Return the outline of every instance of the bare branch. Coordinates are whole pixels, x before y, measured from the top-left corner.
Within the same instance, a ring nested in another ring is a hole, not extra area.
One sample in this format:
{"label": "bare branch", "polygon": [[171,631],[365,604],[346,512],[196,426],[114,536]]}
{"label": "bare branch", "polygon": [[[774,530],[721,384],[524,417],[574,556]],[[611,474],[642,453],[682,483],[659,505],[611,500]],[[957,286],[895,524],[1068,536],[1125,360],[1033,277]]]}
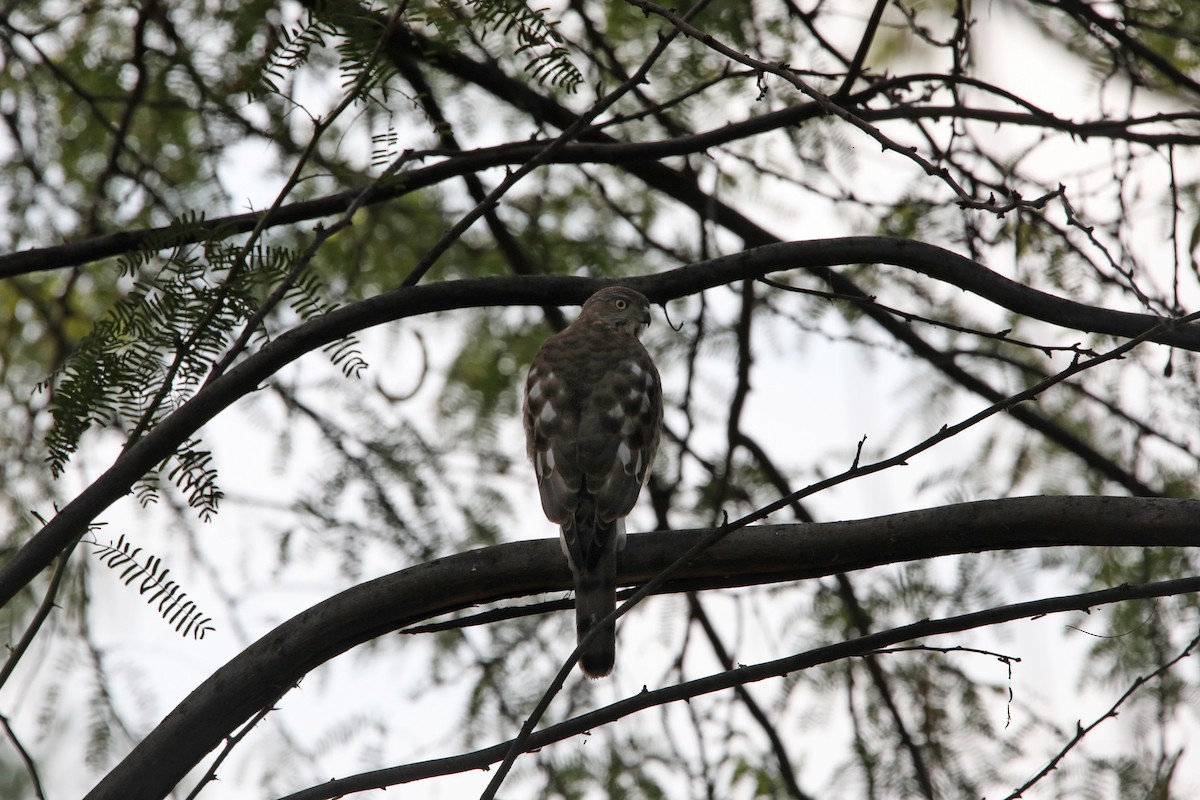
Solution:
{"label": "bare branch", "polygon": [[3,728],[7,737],[13,745],[30,779],[35,797],[39,800],[45,800],[45,795],[39,773],[35,762],[14,731],[7,716],[0,714],[0,724]]}
{"label": "bare branch", "polygon": [[[1056,613],[1090,609],[1110,603],[1200,591],[1200,577],[1133,586],[1128,585],[1089,593],[1040,599],[951,617],[924,621],[852,639],[773,661],[738,668],[661,689],[641,692],[637,695],[536,732],[525,742],[525,751],[529,752],[583,733],[636,712],[668,703],[681,701],[806,669],[846,658],[865,655],[898,643]],[[381,788],[437,776],[487,768],[501,759],[513,742],[507,742],[484,749],[436,760],[379,770],[325,783],[287,796],[280,800],[328,800],[350,792]]]}
{"label": "bare branch", "polygon": [[845,76],[838,90],[833,94],[834,98],[840,100],[846,97],[860,76],[867,56],[873,43],[884,11],[888,4],[887,0],[876,0],[875,5],[867,22],[864,33],[860,41],[857,49],[850,63],[847,67]]}
{"label": "bare branch", "polygon": [[[397,289],[320,315],[286,332],[210,383],[133,445],[0,568],[0,606],[6,603],[92,521],[209,420],[300,356],[362,329],[411,316],[452,309],[502,305],[580,303],[597,289],[614,281],[565,276],[521,276],[472,279]],[[837,263],[890,263],[909,266],[1027,314],[1076,328],[1157,341],[1200,351],[1200,327],[1146,315],[1095,308],[1039,292],[1006,279],[948,251],[918,242],[878,237],[853,237],[815,242],[771,245],[650,276],[619,281],[661,302],[741,279],[752,278],[783,268],[815,268]],[[1022,413],[1016,403],[990,390],[987,396],[1017,415]],[[1140,494],[1156,493],[1133,480],[1130,487]]]}
{"label": "bare branch", "polygon": [[1090,4],[1074,0],[1030,0],[1035,4],[1058,9],[1086,29],[1095,27],[1111,37],[1117,49],[1130,51],[1150,65],[1167,79],[1173,87],[1195,94],[1200,94],[1200,82],[1181,71],[1178,67],[1133,36],[1115,20],[1101,14]]}
{"label": "bare branch", "polygon": [[[89,795],[89,800],[145,800],[161,798],[225,736],[278,697],[279,685],[292,685],[312,669],[359,644],[417,622],[474,605],[569,588],[572,579],[556,540],[516,542],[449,556],[358,585],[308,609],[259,639],[214,673],[161,722]],[[1200,546],[1195,520],[1200,516],[1200,501],[1109,497],[1033,497],[970,503],[852,522],[749,527],[733,533],[679,568],[663,592],[804,579],[889,563],[984,550],[1078,545],[1123,546]],[[676,531],[630,536],[619,566],[618,582],[624,585],[651,580],[712,531]],[[978,625],[1119,600],[1200,591],[1200,578],[1147,586],[1121,587],[1065,600],[1042,601],[981,613]],[[865,652],[919,636],[962,629],[938,621],[922,624],[900,638],[876,634],[861,640]],[[738,671],[737,676],[781,674],[778,666]],[[840,657],[859,653],[845,643],[829,650]],[[485,583],[461,579],[483,569],[492,579]],[[734,685],[718,675],[709,691]]]}
{"label": "bare branch", "polygon": [[[811,797],[802,790],[797,781],[796,774],[786,747],[778,731],[758,702],[744,685],[735,686],[735,692],[741,702],[766,735],[779,766],[780,776],[789,795],[797,800],[807,800]],[[688,602],[693,614],[698,621],[718,660],[725,671],[730,672],[737,668],[697,594],[693,592],[688,594]]]}
{"label": "bare branch", "polygon": [[16,666],[31,644],[46,619],[56,605],[56,597],[63,580],[70,556],[74,549],[74,543],[59,556],[42,600],[17,644],[9,649],[9,655],[0,671],[0,688],[6,683]]}
{"label": "bare branch", "polygon": [[1100,715],[1085,727],[1078,723],[1075,734],[1059,752],[1036,774],[1006,797],[1005,800],[1016,800],[1048,774],[1057,768],[1062,759],[1089,734],[1105,721],[1116,717],[1119,709],[1145,685],[1165,675],[1182,660],[1190,656],[1200,644],[1200,634],[1173,658],[1149,674],[1136,679],[1106,712]]}
{"label": "bare branch", "polygon": [[[164,248],[201,241],[203,237],[223,238],[252,230],[261,225],[264,229],[342,214],[363,193],[360,188],[263,211],[211,218],[183,238],[169,239],[170,226],[122,231],[58,245],[31,249],[0,255],[0,278],[83,265],[126,253],[158,240]],[[1186,112],[1157,114],[1141,118],[1069,121],[1039,110],[1020,112],[971,107],[908,105],[881,109],[861,108],[855,112],[864,121],[964,119],[1057,130],[1082,138],[1105,137],[1149,144],[1200,145],[1200,133],[1139,133],[1137,129],[1158,124],[1200,121],[1200,114]],[[600,164],[631,165],[695,153],[815,119],[826,113],[814,102],[807,102],[703,132],[658,141],[622,142],[612,139],[565,144],[556,151],[542,156],[544,164]],[[370,194],[364,205],[384,203],[443,182],[491,168],[524,164],[547,148],[549,141],[535,140],[464,151],[445,149],[410,154],[409,159],[443,158],[437,163],[404,172]],[[923,74],[893,79],[851,96],[846,102],[857,106],[875,95],[916,83],[947,78]],[[978,83],[962,78],[958,82],[971,85]]]}

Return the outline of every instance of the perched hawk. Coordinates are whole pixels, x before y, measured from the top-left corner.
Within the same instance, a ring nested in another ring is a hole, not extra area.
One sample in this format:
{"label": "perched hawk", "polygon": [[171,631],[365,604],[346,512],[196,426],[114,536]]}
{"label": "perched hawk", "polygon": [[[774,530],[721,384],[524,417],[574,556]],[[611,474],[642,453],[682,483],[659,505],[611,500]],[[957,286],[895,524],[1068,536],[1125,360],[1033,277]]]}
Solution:
{"label": "perched hawk", "polygon": [[[529,456],[534,465],[545,515],[561,527],[561,543],[575,577],[578,639],[615,608],[616,555],[625,543],[624,517],[630,512],[648,477],[660,436],[663,416],[660,375],[638,337],[651,320],[649,302],[644,296],[627,288],[613,287],[600,290],[586,301],[578,318],[567,328],[546,340],[532,361],[526,385],[523,417]],[[591,678],[603,677],[611,672],[615,657],[615,629],[610,624],[581,656],[580,667]]]}

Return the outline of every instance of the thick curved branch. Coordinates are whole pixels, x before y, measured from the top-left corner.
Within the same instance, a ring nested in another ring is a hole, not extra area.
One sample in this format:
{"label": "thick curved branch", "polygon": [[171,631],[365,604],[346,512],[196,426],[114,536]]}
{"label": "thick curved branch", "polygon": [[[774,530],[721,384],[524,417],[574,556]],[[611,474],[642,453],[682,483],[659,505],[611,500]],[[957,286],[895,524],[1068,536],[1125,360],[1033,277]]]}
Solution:
{"label": "thick curved branch", "polygon": [[[554,539],[493,546],[428,562],[351,588],[286,621],[219,669],[172,711],[88,796],[88,800],[149,800],[163,797],[229,733],[313,669],[357,645],[421,620],[476,605],[534,593],[567,590],[572,576]],[[970,503],[851,522],[750,527],[732,533],[678,572],[665,591],[681,591],[797,580],[892,563],[986,550],[1073,545],[1126,546],[1200,546],[1200,501],[1103,497],[1032,497]],[[647,582],[708,531],[673,531],[631,536],[620,562],[618,579],[621,584]],[[881,638],[872,648],[895,642]]]}
{"label": "thick curved branch", "polygon": [[[906,268],[971,292],[1013,312],[1075,330],[1129,337],[1138,335],[1164,320],[1158,316],[1099,308],[1048,294],[1008,279],[965,257],[939,247],[914,240],[870,236],[838,238],[768,244],[645,278],[634,278],[624,281],[658,302],[680,296],[685,285],[698,281],[713,286],[782,269],[801,268],[810,270],[855,264],[886,264]],[[1153,341],[1193,350],[1200,348],[1200,329],[1199,325],[1183,327]],[[728,280],[709,281],[718,274],[727,276]]]}
{"label": "thick curved branch", "polygon": [[[195,431],[300,356],[363,329],[412,316],[454,309],[489,306],[581,304],[592,292],[615,281],[568,276],[508,276],[461,280],[402,288],[319,315],[289,330],[204,387],[125,452],[107,470],[56,515],[0,569],[0,607],[54,559],[94,519],[130,489],[139,478],[169,456]],[[826,269],[834,264],[887,263],[908,267],[977,293],[1014,311],[1074,328],[1126,337],[1139,336],[1163,322],[1159,317],[1096,308],[1042,293],[1008,280],[963,257],[929,244],[883,237],[852,237],[769,245],[654,275],[620,281],[660,303],[717,286],[791,268]],[[1153,341],[1200,351],[1200,325],[1191,324],[1165,329],[1154,336]],[[1028,414],[1016,406],[1012,414]]]}

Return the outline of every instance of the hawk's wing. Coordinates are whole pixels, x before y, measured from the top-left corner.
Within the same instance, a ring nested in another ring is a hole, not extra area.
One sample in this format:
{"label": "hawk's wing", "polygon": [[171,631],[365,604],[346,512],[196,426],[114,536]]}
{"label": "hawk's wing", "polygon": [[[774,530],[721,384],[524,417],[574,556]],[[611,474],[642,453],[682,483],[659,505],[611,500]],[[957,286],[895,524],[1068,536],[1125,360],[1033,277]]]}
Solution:
{"label": "hawk's wing", "polygon": [[631,511],[648,477],[658,442],[662,419],[661,389],[657,372],[641,344],[632,339],[633,347],[621,348],[624,352],[610,363],[611,367],[589,395],[580,418],[578,441],[578,462],[588,492],[595,500],[597,517],[606,523],[625,516]]}
{"label": "hawk's wing", "polygon": [[629,514],[647,477],[658,443],[663,415],[660,378],[647,352],[635,337],[587,327],[568,329],[548,339],[532,363],[526,385],[524,416],[528,454],[535,466],[543,508],[549,519],[562,525],[571,519],[580,502],[582,491],[593,499],[598,520],[607,523]]}

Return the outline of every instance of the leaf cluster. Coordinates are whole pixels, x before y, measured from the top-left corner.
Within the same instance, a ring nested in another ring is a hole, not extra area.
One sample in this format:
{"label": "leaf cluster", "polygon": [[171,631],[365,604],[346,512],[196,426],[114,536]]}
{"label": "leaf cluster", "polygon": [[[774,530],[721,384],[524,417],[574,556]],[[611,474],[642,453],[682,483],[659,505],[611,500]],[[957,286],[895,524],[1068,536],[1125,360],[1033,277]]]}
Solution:
{"label": "leaf cluster", "polygon": [[571,60],[565,41],[556,29],[557,21],[550,20],[544,10],[537,9],[522,0],[469,0],[468,5],[472,12],[472,20],[481,24],[484,29],[515,37],[517,46],[513,54],[517,56],[528,55],[525,70],[533,79],[548,86],[561,88],[569,93],[575,91],[583,81],[583,75]]}
{"label": "leaf cluster", "polygon": [[131,587],[136,583],[138,592],[144,598],[147,605],[156,606],[157,612],[183,636],[200,640],[215,629],[210,617],[204,615],[194,601],[190,600],[175,580],[168,578],[171,569],[164,566],[161,558],[147,553],[142,562],[142,548],[133,546],[122,534],[115,543],[88,542],[96,548],[95,553],[100,562],[115,572],[124,584]]}
{"label": "leaf cluster", "polygon": [[321,0],[308,6],[301,21],[293,27],[280,26],[274,48],[267,56],[260,74],[259,92],[281,95],[283,83],[309,62],[316,50],[332,50],[343,90],[357,85],[360,101],[369,97],[378,89],[377,101],[386,104],[388,83],[397,71],[389,59],[379,57],[378,44],[383,31],[380,26],[380,16],[373,6],[347,0]]}
{"label": "leaf cluster", "polygon": [[[116,426],[124,432],[128,449],[166,416],[191,397],[217,361],[232,347],[235,334],[256,312],[266,295],[277,286],[284,285],[286,306],[302,320],[333,307],[321,298],[319,281],[312,273],[294,275],[295,250],[258,244],[249,249],[231,240],[208,235],[202,244],[177,244],[191,239],[203,228],[203,219],[197,215],[181,219],[119,260],[123,276],[133,284],[81,342],[52,377],[40,386],[49,393],[53,424],[45,437],[51,474],[60,475],[89,428]],[[209,453],[193,438],[174,455],[168,478],[183,490],[191,504],[205,520],[215,514],[221,495]],[[365,366],[352,336],[327,346],[331,358],[348,376],[357,374]],[[145,475],[135,491],[144,504],[157,498],[158,471]],[[267,336],[265,328],[250,331],[258,342]]]}

